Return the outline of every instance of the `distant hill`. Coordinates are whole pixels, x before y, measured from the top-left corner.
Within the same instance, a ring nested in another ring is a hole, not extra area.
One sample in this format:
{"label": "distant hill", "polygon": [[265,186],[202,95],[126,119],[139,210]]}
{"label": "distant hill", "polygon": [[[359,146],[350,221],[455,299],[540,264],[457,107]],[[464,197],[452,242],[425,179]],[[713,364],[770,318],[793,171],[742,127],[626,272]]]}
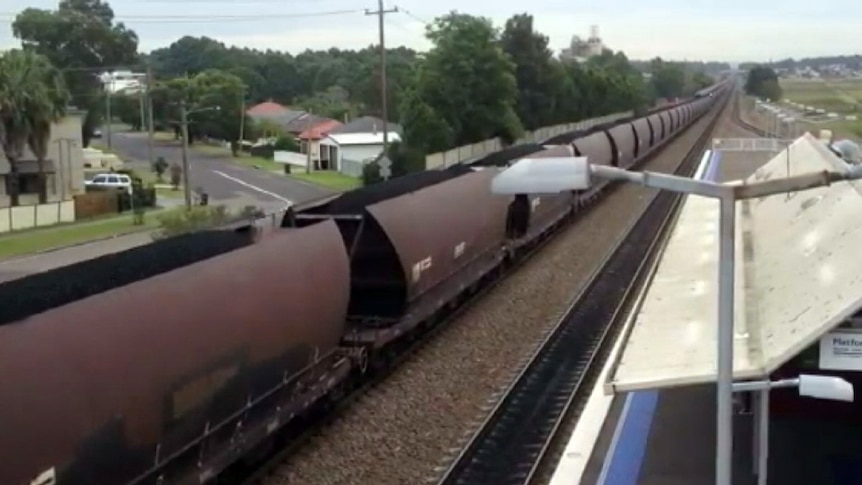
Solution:
{"label": "distant hill", "polygon": [[796,59],[786,59],[770,63],[760,63],[748,62],[740,64],[740,69],[748,69],[758,64],[780,69],[791,69],[803,67],[819,68],[837,64],[842,64],[847,66],[848,68],[858,70],[862,69],[862,55],[845,55],[841,56],[831,56]]}

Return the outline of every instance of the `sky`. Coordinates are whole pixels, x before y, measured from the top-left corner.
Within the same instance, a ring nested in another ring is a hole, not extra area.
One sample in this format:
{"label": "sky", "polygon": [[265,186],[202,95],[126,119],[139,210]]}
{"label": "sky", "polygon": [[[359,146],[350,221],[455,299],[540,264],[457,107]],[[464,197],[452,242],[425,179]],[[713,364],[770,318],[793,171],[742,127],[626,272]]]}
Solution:
{"label": "sky", "polygon": [[[489,17],[501,28],[508,17],[528,10],[534,16],[536,29],[549,36],[551,48],[558,50],[567,46],[573,35],[587,37],[591,25],[599,25],[600,36],[607,47],[623,51],[631,59],[648,59],[657,56],[673,60],[758,61],[862,53],[862,29],[854,29],[847,19],[862,18],[862,3],[845,0],[781,0],[780,4],[758,0],[532,0],[528,3],[497,0],[387,0],[386,8],[399,7],[401,11],[386,15],[386,42],[388,46],[405,45],[422,51],[430,47],[423,34],[427,22],[452,10]],[[211,37],[230,45],[297,52],[307,49],[358,48],[377,43],[377,17],[364,15],[364,9],[376,9],[376,0],[112,0],[111,4],[118,19],[138,33],[141,52],[163,47],[185,35]],[[17,12],[27,7],[56,8],[56,0],[1,0],[0,5],[0,50],[18,45],[11,32],[11,22]]]}

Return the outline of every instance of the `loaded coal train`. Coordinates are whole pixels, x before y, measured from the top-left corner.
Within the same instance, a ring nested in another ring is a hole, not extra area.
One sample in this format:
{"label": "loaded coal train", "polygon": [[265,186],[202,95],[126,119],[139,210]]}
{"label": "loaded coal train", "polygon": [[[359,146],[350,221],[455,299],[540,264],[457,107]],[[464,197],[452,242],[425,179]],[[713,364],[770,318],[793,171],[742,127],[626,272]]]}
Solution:
{"label": "loaded coal train", "polygon": [[505,197],[490,194],[490,181],[500,168],[519,158],[567,155],[589,156],[591,163],[633,167],[681,132],[721,101],[732,86],[726,82],[715,85],[715,96],[696,98],[640,117],[557,136],[541,143],[516,146],[464,164],[414,174],[288,209],[271,228],[262,227],[261,220],[178,237],[0,284],[0,467],[0,483],[7,485],[89,484],[114,485],[205,483],[242,458],[266,446],[286,426],[339,400],[375,368],[385,365],[410,340],[443,321],[447,315],[580,211],[606,187],[558,194]]}

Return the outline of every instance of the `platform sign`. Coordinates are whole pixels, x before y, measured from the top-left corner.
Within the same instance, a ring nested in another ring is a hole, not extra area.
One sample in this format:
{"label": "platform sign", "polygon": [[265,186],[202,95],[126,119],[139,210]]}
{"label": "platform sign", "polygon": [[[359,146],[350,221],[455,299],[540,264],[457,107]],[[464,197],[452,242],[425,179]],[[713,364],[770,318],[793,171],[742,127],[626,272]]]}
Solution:
{"label": "platform sign", "polygon": [[853,332],[844,331],[840,332],[832,332],[828,333],[821,338],[819,348],[819,369],[838,370],[862,371],[862,333],[858,332]]}
{"label": "platform sign", "polygon": [[773,138],[714,138],[712,144],[712,151],[719,151],[742,152],[780,152],[794,141],[792,140],[785,140]]}

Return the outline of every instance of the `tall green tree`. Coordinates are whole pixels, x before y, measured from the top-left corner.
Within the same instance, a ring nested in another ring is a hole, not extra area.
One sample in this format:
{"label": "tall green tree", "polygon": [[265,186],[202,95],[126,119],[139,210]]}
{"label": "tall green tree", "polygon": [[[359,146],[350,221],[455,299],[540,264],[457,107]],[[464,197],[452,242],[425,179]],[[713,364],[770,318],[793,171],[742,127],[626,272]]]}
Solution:
{"label": "tall green tree", "polygon": [[120,66],[130,66],[138,61],[137,49],[138,43],[137,35],[123,24],[114,21],[114,13],[109,4],[98,0],[61,0],[56,11],[28,8],[17,15],[12,25],[14,35],[20,39],[24,48],[44,55],[58,68],[63,71],[65,82],[72,95],[72,102],[78,108],[88,110],[83,127],[84,145],[88,144],[94,130],[102,121],[104,110],[104,96],[98,75],[101,71]]}
{"label": "tall green tree", "polygon": [[747,94],[774,101],[780,100],[783,94],[776,72],[770,68],[762,65],[758,65],[750,68],[744,88]]}
{"label": "tall green tree", "polygon": [[417,95],[442,118],[452,131],[454,145],[473,143],[497,136],[514,139],[521,135],[522,127],[515,111],[518,91],[514,64],[500,47],[496,30],[488,19],[453,12],[436,20],[427,30],[427,36],[435,45],[427,54],[418,72]]}
{"label": "tall green tree", "polygon": [[674,98],[683,96],[685,89],[685,71],[678,63],[667,62],[659,57],[652,60],[650,68],[652,75],[651,80],[655,95],[661,98]]}
{"label": "tall green tree", "polygon": [[10,164],[10,172],[7,178],[8,191],[13,205],[17,205],[19,196],[19,179],[18,164],[24,155],[24,150],[28,145],[38,162],[39,194],[41,204],[47,201],[44,165],[47,154],[52,124],[64,116],[69,97],[61,75],[46,57],[35,53],[16,49],[3,53],[0,57],[0,127],[0,140],[6,157]]}
{"label": "tall green tree", "polygon": [[515,73],[518,91],[516,111],[525,128],[531,130],[558,122],[559,118],[555,113],[561,104],[566,103],[563,78],[555,75],[553,53],[548,47],[548,37],[535,31],[532,16],[528,14],[518,14],[507,20],[501,39],[502,48],[510,57],[516,66]]}

